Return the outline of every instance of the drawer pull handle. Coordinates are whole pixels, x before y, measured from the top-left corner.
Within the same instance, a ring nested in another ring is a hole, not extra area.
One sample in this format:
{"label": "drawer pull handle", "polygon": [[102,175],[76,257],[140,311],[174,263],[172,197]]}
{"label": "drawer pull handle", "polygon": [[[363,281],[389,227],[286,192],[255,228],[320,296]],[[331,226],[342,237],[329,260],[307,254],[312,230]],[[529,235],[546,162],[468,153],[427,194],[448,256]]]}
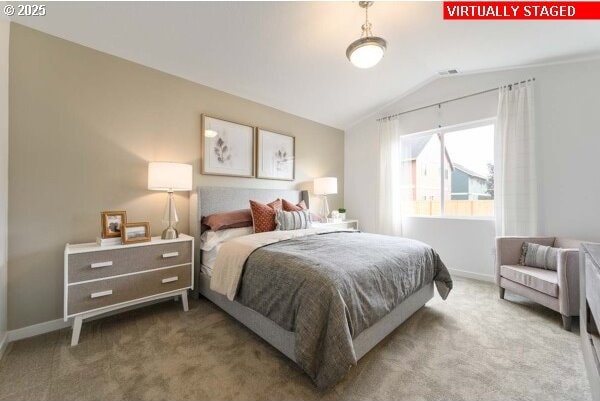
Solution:
{"label": "drawer pull handle", "polygon": [[106,296],[114,294],[112,290],[106,290],[108,291],[103,291],[90,294],[92,299]]}
{"label": "drawer pull handle", "polygon": [[168,252],[170,253],[166,253],[162,254],[162,257],[166,259],[167,258],[171,258],[179,256],[179,252]]}
{"label": "drawer pull handle", "polygon": [[163,279],[162,280],[163,285],[165,283],[167,283],[174,282],[178,280],[178,276],[173,276],[175,277],[171,277]]}
{"label": "drawer pull handle", "polygon": [[96,268],[112,266],[113,264],[113,262],[111,261],[106,261],[108,262],[103,262],[93,263],[91,264],[91,268]]}

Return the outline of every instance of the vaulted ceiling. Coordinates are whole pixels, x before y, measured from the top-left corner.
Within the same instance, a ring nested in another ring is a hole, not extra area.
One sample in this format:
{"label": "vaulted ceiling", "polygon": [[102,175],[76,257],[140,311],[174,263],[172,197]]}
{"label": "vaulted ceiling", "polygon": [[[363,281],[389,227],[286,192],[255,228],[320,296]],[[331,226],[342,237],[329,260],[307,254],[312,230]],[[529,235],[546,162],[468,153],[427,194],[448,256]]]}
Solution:
{"label": "vaulted ceiling", "polygon": [[43,17],[14,17],[14,21],[59,37],[291,113],[339,128],[345,128],[410,90],[436,76],[438,71],[453,68],[466,72],[539,63],[569,58],[593,55],[600,52],[600,24],[596,21],[444,21],[440,2],[376,2],[369,12],[374,34],[386,38],[389,50],[379,65],[369,70],[356,69],[344,56],[347,45],[359,37],[365,13],[353,2],[47,2],[47,15]]}

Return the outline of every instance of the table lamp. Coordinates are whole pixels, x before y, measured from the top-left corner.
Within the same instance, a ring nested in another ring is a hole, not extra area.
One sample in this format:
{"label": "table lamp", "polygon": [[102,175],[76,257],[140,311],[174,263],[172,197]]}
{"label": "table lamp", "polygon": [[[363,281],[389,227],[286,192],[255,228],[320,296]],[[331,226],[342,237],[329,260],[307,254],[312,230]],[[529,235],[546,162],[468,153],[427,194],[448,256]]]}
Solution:
{"label": "table lamp", "polygon": [[327,195],[333,194],[337,194],[337,177],[322,177],[314,179],[314,191],[315,195],[323,195],[323,208],[325,213],[324,217],[328,217],[329,213],[330,213],[328,204]]}
{"label": "table lamp", "polygon": [[168,227],[162,232],[161,239],[177,239],[179,234],[175,226],[178,220],[174,197],[174,191],[190,191],[192,188],[192,165],[186,164],[166,162],[150,162],[148,165],[148,189],[168,192],[168,200],[164,215],[163,222],[168,223]]}

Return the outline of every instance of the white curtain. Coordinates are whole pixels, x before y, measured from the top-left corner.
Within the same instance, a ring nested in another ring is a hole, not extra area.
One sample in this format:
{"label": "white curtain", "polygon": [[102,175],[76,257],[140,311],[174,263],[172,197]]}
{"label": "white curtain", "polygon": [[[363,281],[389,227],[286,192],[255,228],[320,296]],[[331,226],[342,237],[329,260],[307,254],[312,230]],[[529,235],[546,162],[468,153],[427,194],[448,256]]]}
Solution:
{"label": "white curtain", "polygon": [[537,185],[535,163],[534,89],[532,80],[521,84],[500,88],[497,121],[495,131],[495,162],[494,171],[496,230],[498,236],[514,235],[525,236],[538,234],[537,215]]}
{"label": "white curtain", "polygon": [[409,181],[411,165],[407,152],[407,148],[402,144],[400,127],[398,119],[386,119],[379,122],[380,152],[380,171],[379,194],[379,203],[378,207],[379,215],[379,231],[384,234],[402,236],[402,216],[403,202],[410,185]]}

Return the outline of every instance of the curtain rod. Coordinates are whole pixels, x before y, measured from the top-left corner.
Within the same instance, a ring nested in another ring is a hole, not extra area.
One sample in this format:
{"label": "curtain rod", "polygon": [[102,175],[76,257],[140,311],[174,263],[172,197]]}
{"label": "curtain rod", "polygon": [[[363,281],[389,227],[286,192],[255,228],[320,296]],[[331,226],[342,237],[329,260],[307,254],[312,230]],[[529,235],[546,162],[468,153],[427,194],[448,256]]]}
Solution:
{"label": "curtain rod", "polygon": [[535,81],[535,78],[531,78],[520,82],[516,82],[498,87],[493,88],[470,94],[455,98],[446,100],[425,106],[397,113],[387,116],[379,118],[375,121],[380,121],[393,118],[402,115],[414,112],[433,107],[441,107],[442,104],[444,104],[487,93],[498,90],[505,87],[509,87],[509,90],[512,90],[512,86],[521,84],[532,81]]}

